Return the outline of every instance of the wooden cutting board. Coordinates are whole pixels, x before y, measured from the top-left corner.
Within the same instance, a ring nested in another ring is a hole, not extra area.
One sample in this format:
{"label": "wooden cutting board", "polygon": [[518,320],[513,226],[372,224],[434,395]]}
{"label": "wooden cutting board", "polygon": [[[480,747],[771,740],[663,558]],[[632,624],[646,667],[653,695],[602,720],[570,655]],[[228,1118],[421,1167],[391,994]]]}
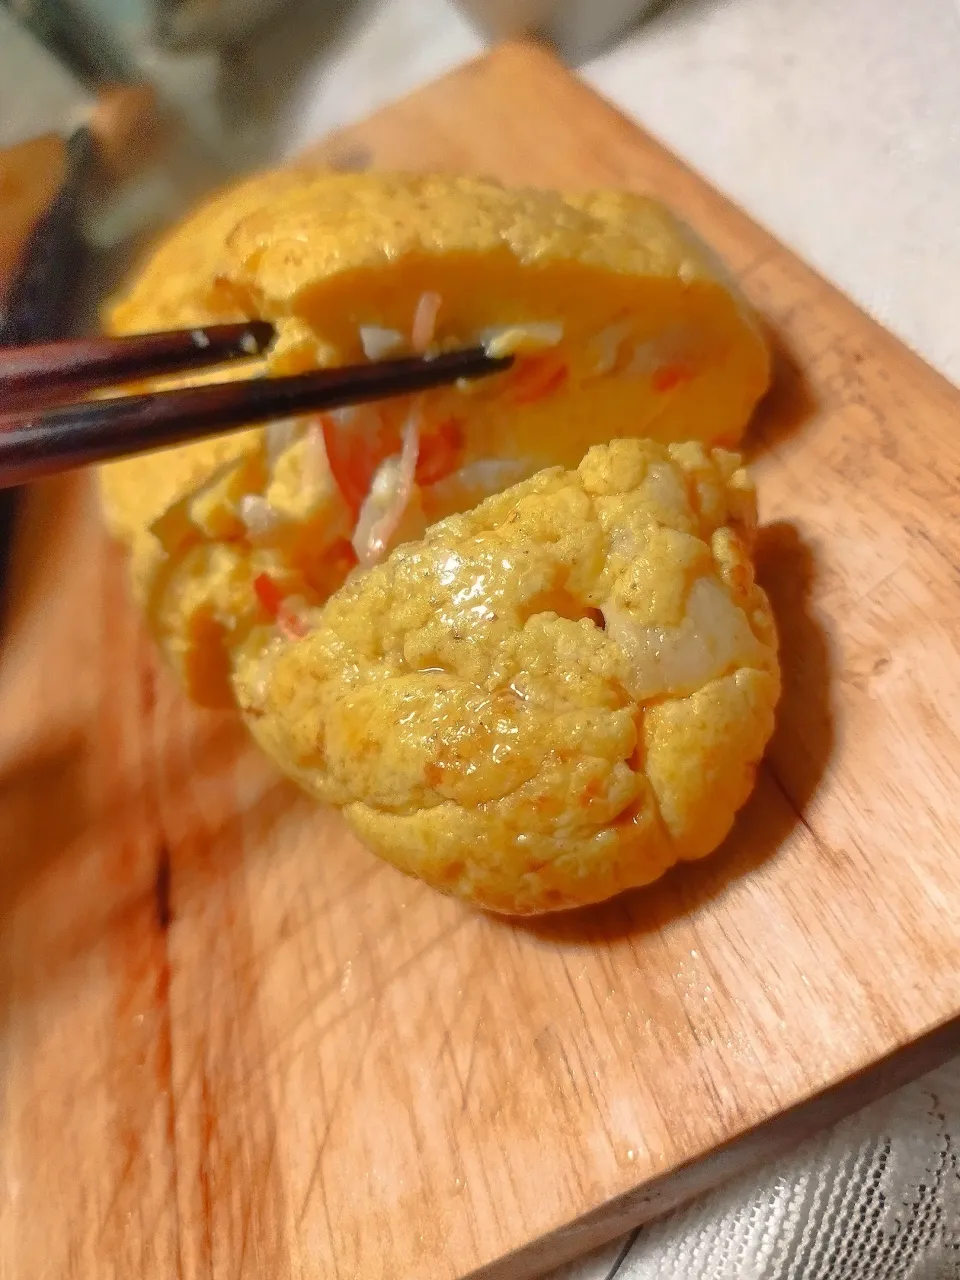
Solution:
{"label": "wooden cutting board", "polygon": [[652,887],[586,913],[519,925],[485,917],[403,878],[355,845],[338,822],[279,780],[230,719],[192,711],[158,667],[126,595],[122,564],[99,530],[90,486],[75,480],[36,490],[23,533],[0,664],[0,1277],[411,1277],[527,1277],[636,1224],[960,1048],[960,744],[960,395],[716,193],[533,47],[507,46],[332,140],[323,152],[334,164],[455,168],[548,185],[617,184],[662,195],[716,246],[770,322],[778,353],[776,384],[751,439],[766,526],[760,564],[782,628],[785,690],[778,731],[755,795],[723,852]]}

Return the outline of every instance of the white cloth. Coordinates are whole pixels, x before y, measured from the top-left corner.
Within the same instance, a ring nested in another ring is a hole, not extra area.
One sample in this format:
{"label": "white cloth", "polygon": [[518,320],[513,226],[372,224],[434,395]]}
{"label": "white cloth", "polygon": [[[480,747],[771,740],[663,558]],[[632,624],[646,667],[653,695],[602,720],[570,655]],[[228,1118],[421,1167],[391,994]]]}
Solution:
{"label": "white cloth", "polygon": [[739,1178],[706,1197],[639,1232],[617,1266],[596,1275],[601,1280],[709,1280],[958,1280],[960,1265],[960,1065],[955,1061],[813,1138],[786,1157]]}

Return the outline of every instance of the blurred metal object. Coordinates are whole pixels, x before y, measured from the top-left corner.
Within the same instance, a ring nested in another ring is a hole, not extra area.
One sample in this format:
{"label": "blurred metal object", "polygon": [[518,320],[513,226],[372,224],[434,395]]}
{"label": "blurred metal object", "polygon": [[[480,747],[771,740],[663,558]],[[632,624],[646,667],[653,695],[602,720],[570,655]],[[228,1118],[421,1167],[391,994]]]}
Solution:
{"label": "blurred metal object", "polygon": [[495,40],[531,35],[546,38],[566,60],[576,62],[595,54],[661,0],[457,0],[458,4],[484,32]]}

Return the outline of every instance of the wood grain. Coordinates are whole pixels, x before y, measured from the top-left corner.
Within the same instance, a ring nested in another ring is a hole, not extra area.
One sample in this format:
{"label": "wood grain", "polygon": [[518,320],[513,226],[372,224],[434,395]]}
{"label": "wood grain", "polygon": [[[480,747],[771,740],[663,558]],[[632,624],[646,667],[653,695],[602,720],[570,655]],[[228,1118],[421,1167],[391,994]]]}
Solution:
{"label": "wood grain", "polygon": [[612,1237],[960,1048],[960,820],[955,802],[960,761],[960,396],[715,192],[535,49],[509,45],[331,141],[324,153],[334,164],[462,169],[548,185],[617,184],[662,195],[714,244],[769,319],[778,352],[777,383],[751,437],[766,528],[760,562],[783,632],[785,691],[778,731],[755,795],[722,853],[655,886],[590,912],[519,926],[478,915],[401,877],[354,845],[337,822],[279,781],[230,721],[191,710],[156,666],[82,482],[37,489],[20,553],[0,664],[0,1277],[445,1277],[528,1277]]}

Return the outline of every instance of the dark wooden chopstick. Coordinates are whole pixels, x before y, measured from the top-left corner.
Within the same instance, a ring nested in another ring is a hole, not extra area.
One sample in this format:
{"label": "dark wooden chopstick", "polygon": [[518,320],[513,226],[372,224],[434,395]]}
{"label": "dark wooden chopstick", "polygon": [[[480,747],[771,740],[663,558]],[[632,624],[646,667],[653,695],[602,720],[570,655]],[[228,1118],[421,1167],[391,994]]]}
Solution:
{"label": "dark wooden chopstick", "polygon": [[0,409],[0,489],[80,466],[178,444],[273,420],[416,392],[505,370],[513,363],[512,357],[491,358],[481,347],[438,355],[431,359],[407,358],[275,378],[259,378],[91,401],[87,403],[5,414]]}
{"label": "dark wooden chopstick", "polygon": [[94,388],[105,388],[126,382],[215,364],[263,353],[276,334],[269,322],[255,320],[241,323],[201,326],[191,329],[118,337],[98,337],[41,343],[0,350],[0,413],[12,399],[14,408],[25,399],[40,395],[46,400]]}

